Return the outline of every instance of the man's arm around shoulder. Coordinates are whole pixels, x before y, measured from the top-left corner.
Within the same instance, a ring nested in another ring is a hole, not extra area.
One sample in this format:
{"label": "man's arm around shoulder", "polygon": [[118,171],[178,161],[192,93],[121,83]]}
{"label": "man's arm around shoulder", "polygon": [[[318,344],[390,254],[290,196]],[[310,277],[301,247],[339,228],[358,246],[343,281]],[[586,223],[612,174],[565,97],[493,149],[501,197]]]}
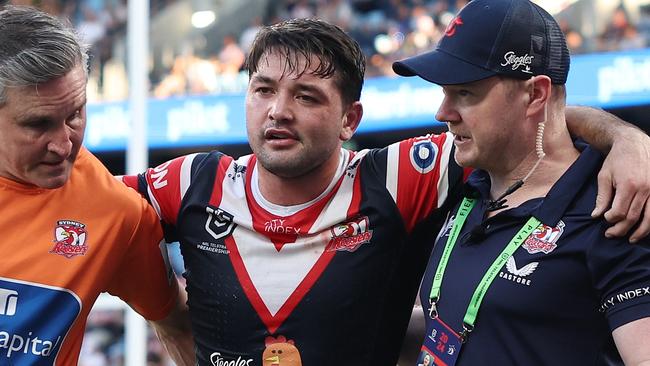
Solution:
{"label": "man's arm around shoulder", "polygon": [[602,152],[608,155],[598,176],[598,191],[596,203],[592,216],[602,216],[613,225],[605,233],[607,237],[623,236],[634,227],[630,239],[632,243],[650,234],[650,172],[645,168],[650,162],[650,137],[636,127],[623,121],[616,116],[594,108],[573,106],[566,108],[566,120],[568,128],[572,135],[580,137]]}

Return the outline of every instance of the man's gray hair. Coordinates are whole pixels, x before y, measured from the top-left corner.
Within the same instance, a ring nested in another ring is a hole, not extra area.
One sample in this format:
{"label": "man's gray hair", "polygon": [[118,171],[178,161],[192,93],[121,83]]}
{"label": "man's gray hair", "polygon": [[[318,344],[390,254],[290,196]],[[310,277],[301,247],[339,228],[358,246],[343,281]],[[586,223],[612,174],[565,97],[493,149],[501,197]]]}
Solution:
{"label": "man's gray hair", "polygon": [[34,8],[21,6],[0,6],[0,107],[6,102],[8,88],[38,85],[63,76],[80,64],[87,72],[88,54],[88,46],[83,43],[74,29],[69,23]]}

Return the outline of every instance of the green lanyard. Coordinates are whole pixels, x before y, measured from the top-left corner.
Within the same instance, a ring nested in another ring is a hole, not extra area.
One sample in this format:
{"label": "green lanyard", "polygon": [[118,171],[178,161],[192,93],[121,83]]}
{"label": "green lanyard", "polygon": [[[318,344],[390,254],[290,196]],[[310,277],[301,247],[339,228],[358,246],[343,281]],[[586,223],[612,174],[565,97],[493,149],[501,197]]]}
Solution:
{"label": "green lanyard", "polygon": [[[463,321],[463,330],[460,335],[463,342],[465,342],[469,334],[474,328],[475,321],[482,301],[485,294],[501,268],[531,233],[539,226],[540,222],[537,218],[531,217],[512,239],[492,264],[484,275],[479,284],[475,290],[467,309]],[[454,247],[460,232],[468,216],[475,204],[475,199],[464,198],[459,208],[450,233],[434,276],[430,297],[431,308],[429,310],[429,314],[433,319],[437,318],[438,314],[436,305],[440,297],[441,286],[445,270]]]}

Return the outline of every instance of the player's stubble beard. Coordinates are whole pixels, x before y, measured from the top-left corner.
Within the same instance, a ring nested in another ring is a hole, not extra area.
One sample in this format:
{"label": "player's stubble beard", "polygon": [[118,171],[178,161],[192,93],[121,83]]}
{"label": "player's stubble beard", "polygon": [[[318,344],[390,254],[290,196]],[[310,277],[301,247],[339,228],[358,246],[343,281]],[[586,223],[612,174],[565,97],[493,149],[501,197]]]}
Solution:
{"label": "player's stubble beard", "polygon": [[322,167],[325,162],[334,152],[336,147],[325,149],[325,151],[320,151],[310,146],[305,146],[302,140],[300,140],[301,147],[298,152],[289,153],[285,151],[275,152],[263,147],[255,152],[258,161],[263,168],[273,174],[279,177],[289,179],[297,178],[308,175]]}

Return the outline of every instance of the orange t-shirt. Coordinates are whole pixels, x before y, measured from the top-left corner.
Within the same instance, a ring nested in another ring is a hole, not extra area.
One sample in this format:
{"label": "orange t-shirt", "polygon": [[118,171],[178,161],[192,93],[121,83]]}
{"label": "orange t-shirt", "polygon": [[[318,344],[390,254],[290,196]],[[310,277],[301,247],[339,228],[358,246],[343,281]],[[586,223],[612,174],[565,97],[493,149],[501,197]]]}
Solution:
{"label": "orange t-shirt", "polygon": [[98,295],[105,291],[120,297],[146,318],[156,320],[163,318],[169,313],[176,299],[159,247],[162,236],[159,220],[154,211],[140,195],[114,178],[92,154],[82,147],[69,180],[63,187],[51,190],[30,187],[0,177],[0,205],[4,218],[0,222],[0,329],[0,365],[76,365],[82,341],[87,316]]}

